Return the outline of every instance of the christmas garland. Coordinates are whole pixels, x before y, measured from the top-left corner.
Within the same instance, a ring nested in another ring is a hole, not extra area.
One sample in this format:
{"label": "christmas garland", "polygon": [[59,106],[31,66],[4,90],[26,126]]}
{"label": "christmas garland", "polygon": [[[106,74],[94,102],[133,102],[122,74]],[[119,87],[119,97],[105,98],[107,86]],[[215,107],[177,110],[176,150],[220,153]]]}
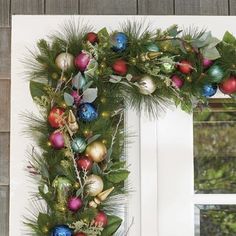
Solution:
{"label": "christmas garland", "polygon": [[[33,213],[33,217],[27,217],[26,224],[32,228],[30,235],[71,236],[110,236],[116,234],[123,220],[117,214],[120,210],[128,192],[128,188],[125,182],[129,174],[124,156],[124,145],[127,138],[124,128],[124,110],[128,105],[138,110],[144,109],[147,115],[156,117],[160,108],[172,103],[181,107],[184,111],[191,112],[193,107],[199,104],[206,104],[208,98],[215,94],[218,87],[224,93],[233,97],[236,92],[236,38],[227,31],[222,41],[212,36],[211,32],[196,29],[180,30],[176,24],[163,31],[159,29],[152,31],[147,28],[143,29],[141,24],[127,22],[122,25],[120,30],[109,33],[105,27],[95,34],[90,28],[69,22],[65,25],[62,31],[51,35],[48,41],[42,39],[37,43],[38,50],[31,55],[26,61],[28,69],[27,73],[30,79],[30,89],[33,100],[39,107],[41,117],[37,117],[33,114],[27,114],[29,131],[39,147],[32,150],[30,163],[28,169],[32,176],[38,180],[38,189],[37,198],[39,202],[46,201],[46,207],[39,207],[38,211]],[[119,234],[126,235],[127,231]]]}

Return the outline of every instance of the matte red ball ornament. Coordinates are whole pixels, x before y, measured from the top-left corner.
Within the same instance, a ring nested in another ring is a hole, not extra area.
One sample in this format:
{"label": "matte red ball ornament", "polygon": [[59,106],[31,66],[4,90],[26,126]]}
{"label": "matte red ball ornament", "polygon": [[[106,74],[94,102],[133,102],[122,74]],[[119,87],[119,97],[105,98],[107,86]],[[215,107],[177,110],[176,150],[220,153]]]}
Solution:
{"label": "matte red ball ornament", "polygon": [[79,54],[75,59],[75,66],[82,72],[84,72],[86,69],[89,63],[90,59],[90,58],[89,54],[83,52]]}
{"label": "matte red ball ornament", "polygon": [[78,210],[82,208],[83,204],[83,202],[81,198],[77,197],[71,197],[70,199],[69,197],[68,204],[68,209],[73,212],[77,212]]}
{"label": "matte red ball ornament", "polygon": [[184,85],[184,80],[177,75],[173,75],[171,78],[172,83],[173,87],[180,88]]}
{"label": "matte red ball ornament", "polygon": [[88,41],[92,44],[94,44],[98,42],[98,38],[97,34],[93,32],[89,32],[86,37],[87,41]]}
{"label": "matte red ball ornament", "polygon": [[108,220],[107,216],[104,212],[100,211],[96,216],[94,220],[94,224],[95,226],[104,227],[108,224]]}
{"label": "matte red ball ornament", "polygon": [[65,144],[65,142],[64,137],[62,132],[58,131],[55,131],[50,135],[49,140],[53,148],[58,150],[64,148]]}
{"label": "matte red ball ornament", "polygon": [[222,82],[219,86],[220,91],[225,94],[231,94],[236,92],[236,77],[234,76],[232,76]]}
{"label": "matte red ball ornament", "polygon": [[113,65],[112,66],[113,71],[118,75],[124,76],[127,72],[128,71],[128,67],[127,62],[121,59],[116,61],[115,61]]}
{"label": "matte red ball ornament", "polygon": [[56,128],[58,128],[64,125],[64,121],[63,117],[64,111],[63,109],[54,107],[55,108],[52,108],[49,114],[48,119],[49,124],[50,122],[51,127]]}
{"label": "matte red ball ornament", "polygon": [[87,234],[80,232],[79,232],[74,235],[75,236],[87,236]]}
{"label": "matte red ball ornament", "polygon": [[181,61],[180,62],[180,63],[178,67],[179,71],[183,73],[184,74],[189,74],[192,70],[192,65],[189,61],[183,60]]}
{"label": "matte red ball ornament", "polygon": [[89,157],[83,156],[82,157],[78,157],[80,158],[76,160],[77,166],[78,169],[87,171],[91,170],[91,169],[93,165],[93,161],[88,158]]}

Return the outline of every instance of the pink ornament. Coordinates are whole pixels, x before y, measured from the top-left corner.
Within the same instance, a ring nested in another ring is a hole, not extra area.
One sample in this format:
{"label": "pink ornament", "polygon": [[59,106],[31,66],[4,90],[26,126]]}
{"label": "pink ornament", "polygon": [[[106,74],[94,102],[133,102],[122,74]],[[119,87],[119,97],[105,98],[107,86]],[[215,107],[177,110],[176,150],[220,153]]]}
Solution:
{"label": "pink ornament", "polygon": [[81,95],[80,97],[77,91],[72,91],[71,95],[74,99],[75,104],[78,105],[79,104],[81,100]]}
{"label": "pink ornament", "polygon": [[76,212],[80,209],[82,208],[83,204],[82,200],[80,199],[82,198],[76,197],[71,197],[68,201],[68,209],[71,211]]}
{"label": "pink ornament", "polygon": [[87,66],[88,65],[90,60],[90,56],[88,54],[84,53],[80,53],[75,59],[75,66],[82,72],[84,72],[86,70]]}
{"label": "pink ornament", "polygon": [[57,149],[61,149],[64,148],[65,143],[63,134],[61,133],[63,132],[57,131],[56,131],[52,133],[49,138],[51,144],[53,148]]}
{"label": "pink ornament", "polygon": [[209,68],[213,63],[213,61],[209,59],[205,58],[203,58],[202,63],[203,67],[205,68]]}
{"label": "pink ornament", "polygon": [[184,84],[184,80],[182,79],[177,75],[173,75],[171,78],[172,82],[172,85],[177,88],[181,88]]}

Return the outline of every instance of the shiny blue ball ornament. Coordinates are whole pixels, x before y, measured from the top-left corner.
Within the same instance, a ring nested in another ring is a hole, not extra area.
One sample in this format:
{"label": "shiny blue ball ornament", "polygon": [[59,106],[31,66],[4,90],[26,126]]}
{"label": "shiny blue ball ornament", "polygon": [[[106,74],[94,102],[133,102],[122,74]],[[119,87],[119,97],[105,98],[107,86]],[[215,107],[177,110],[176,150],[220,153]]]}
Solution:
{"label": "shiny blue ball ornament", "polygon": [[84,138],[80,137],[76,137],[76,139],[75,137],[71,143],[71,147],[74,153],[80,153],[84,152],[85,148],[86,150],[87,144]]}
{"label": "shiny blue ball ornament", "polygon": [[215,84],[207,84],[203,86],[202,95],[205,97],[211,97],[215,95],[217,91],[217,85]]}
{"label": "shiny blue ball ornament", "polygon": [[127,47],[128,37],[126,36],[127,35],[121,32],[117,32],[119,33],[114,33],[111,38],[111,42],[112,48],[115,52],[120,52],[124,51]]}
{"label": "shiny blue ball ornament", "polygon": [[91,122],[98,118],[98,113],[96,109],[92,103],[82,103],[78,108],[77,115],[80,121],[81,120],[85,122]]}
{"label": "shiny blue ball ornament", "polygon": [[67,226],[65,225],[59,225],[55,227],[54,228],[52,232],[51,236],[72,236],[73,234],[72,230]]}
{"label": "shiny blue ball ornament", "polygon": [[224,72],[222,68],[218,65],[214,65],[212,66],[211,66],[207,73],[209,73],[207,74],[211,77],[211,81],[217,83],[221,82],[224,77]]}

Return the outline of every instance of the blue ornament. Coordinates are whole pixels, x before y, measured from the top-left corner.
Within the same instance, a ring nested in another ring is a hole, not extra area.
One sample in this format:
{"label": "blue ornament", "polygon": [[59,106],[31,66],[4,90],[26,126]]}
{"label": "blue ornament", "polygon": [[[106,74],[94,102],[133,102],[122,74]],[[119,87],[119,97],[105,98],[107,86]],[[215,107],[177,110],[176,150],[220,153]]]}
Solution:
{"label": "blue ornament", "polygon": [[95,120],[96,118],[97,120],[98,115],[97,111],[93,104],[91,103],[85,103],[81,104],[78,108],[77,115],[79,118],[81,120],[85,122],[90,122]]}
{"label": "blue ornament", "polygon": [[203,86],[202,95],[205,97],[211,97],[215,95],[217,91],[217,85],[215,84],[207,84]]}
{"label": "blue ornament", "polygon": [[127,47],[128,38],[124,33],[120,32],[116,33],[115,32],[112,36],[111,40],[112,48],[115,52],[120,52],[124,51]]}
{"label": "blue ornament", "polygon": [[81,153],[86,149],[87,145],[87,144],[84,138],[78,137],[77,137],[72,141],[71,146],[72,150],[76,153]]}
{"label": "blue ornament", "polygon": [[208,75],[211,77],[211,81],[217,83],[221,82],[224,77],[224,72],[220,66],[218,65],[213,65],[213,67],[212,65],[208,71]]}
{"label": "blue ornament", "polygon": [[54,228],[52,232],[51,236],[72,236],[73,234],[72,230],[67,226],[65,225],[59,225],[55,227]]}
{"label": "blue ornament", "polygon": [[159,47],[155,44],[153,43],[151,43],[147,45],[147,50],[151,52],[159,52],[160,51]]}

